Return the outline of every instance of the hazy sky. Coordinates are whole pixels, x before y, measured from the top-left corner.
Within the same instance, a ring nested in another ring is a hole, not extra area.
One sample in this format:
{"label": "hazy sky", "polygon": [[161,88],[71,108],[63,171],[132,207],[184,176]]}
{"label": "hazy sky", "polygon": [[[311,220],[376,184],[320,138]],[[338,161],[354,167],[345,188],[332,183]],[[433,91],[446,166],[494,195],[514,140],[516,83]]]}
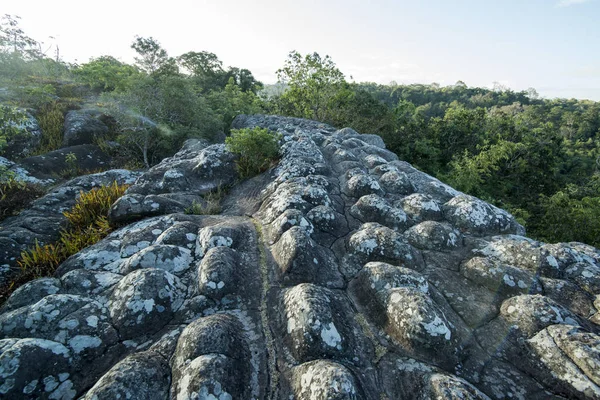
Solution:
{"label": "hazy sky", "polygon": [[135,35],[155,37],[173,57],[188,51],[212,51],[226,64],[250,69],[256,77],[266,83],[275,82],[275,71],[282,66],[289,51],[312,52],[331,56],[346,77],[359,81],[451,84],[461,79],[470,86],[490,86],[496,81],[519,91],[534,86],[543,97],[572,97],[600,100],[600,0],[346,0],[303,1],[299,0],[172,0],[168,1],[106,0],[93,2],[78,0],[1,0],[0,12],[21,16],[21,27],[36,40],[59,44],[62,57],[68,61],[85,62],[91,57],[109,54],[129,63],[134,59],[130,45]]}

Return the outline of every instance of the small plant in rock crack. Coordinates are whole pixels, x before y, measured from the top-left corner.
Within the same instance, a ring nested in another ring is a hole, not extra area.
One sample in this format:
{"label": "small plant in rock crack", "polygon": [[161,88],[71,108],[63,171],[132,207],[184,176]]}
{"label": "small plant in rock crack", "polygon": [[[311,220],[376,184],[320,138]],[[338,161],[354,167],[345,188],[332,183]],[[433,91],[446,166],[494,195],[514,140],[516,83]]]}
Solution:
{"label": "small plant in rock crack", "polygon": [[0,166],[0,175],[4,175],[0,183],[0,221],[10,216],[16,215],[22,210],[26,208],[36,199],[45,194],[45,190],[41,186],[28,182],[19,181],[15,176],[10,174],[10,171],[4,170]]}
{"label": "small plant in rock crack", "polygon": [[249,178],[257,175],[265,171],[275,163],[279,158],[279,145],[280,135],[263,128],[256,127],[252,129],[248,128],[231,131],[231,136],[227,137],[225,141],[228,150],[238,155],[237,168],[241,179]]}
{"label": "small plant in rock crack", "polygon": [[227,189],[220,185],[217,189],[204,195],[203,197],[204,203],[194,201],[191,206],[185,209],[185,214],[198,215],[213,215],[221,213],[222,209],[221,202],[226,195]]}

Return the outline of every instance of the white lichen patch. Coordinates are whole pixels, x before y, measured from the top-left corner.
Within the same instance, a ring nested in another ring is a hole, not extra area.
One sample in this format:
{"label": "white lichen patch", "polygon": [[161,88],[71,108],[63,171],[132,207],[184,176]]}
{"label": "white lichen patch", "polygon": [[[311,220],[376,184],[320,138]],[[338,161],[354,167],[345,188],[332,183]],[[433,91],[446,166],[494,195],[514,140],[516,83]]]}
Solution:
{"label": "white lichen patch", "polygon": [[321,329],[321,338],[325,344],[331,347],[338,348],[336,349],[341,350],[342,339],[338,331],[333,323],[329,323],[323,325]]}
{"label": "white lichen patch", "polygon": [[70,339],[68,343],[70,348],[73,349],[74,353],[78,354],[84,351],[89,348],[95,348],[99,347],[102,343],[102,341],[99,337],[86,335],[77,335]]}
{"label": "white lichen patch", "polygon": [[435,316],[434,320],[428,323],[422,322],[422,325],[428,333],[432,336],[444,336],[446,340],[451,340],[451,332],[446,324],[439,316]]}

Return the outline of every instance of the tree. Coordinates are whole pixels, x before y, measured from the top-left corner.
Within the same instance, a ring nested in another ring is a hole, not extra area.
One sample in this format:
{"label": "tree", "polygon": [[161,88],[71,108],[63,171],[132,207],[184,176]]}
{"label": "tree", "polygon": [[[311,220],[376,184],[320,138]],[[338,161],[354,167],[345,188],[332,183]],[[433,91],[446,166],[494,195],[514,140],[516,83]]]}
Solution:
{"label": "tree", "polygon": [[19,21],[20,17],[7,14],[0,18],[0,52],[7,54],[16,55],[21,58],[27,60],[36,59],[41,57],[41,53],[38,42],[25,34],[23,30],[19,26]]}
{"label": "tree", "polygon": [[262,104],[258,96],[251,91],[244,91],[241,87],[237,85],[233,77],[231,77],[228,83],[223,90],[212,90],[206,97],[208,102],[212,110],[221,117],[226,132],[236,116],[240,114],[253,114],[263,112]]}
{"label": "tree", "polygon": [[360,132],[367,132],[377,134],[384,136],[393,132],[394,124],[394,114],[386,105],[376,99],[373,95],[354,84],[343,84],[329,103],[328,122],[336,126],[350,127]]}
{"label": "tree", "polygon": [[277,71],[278,82],[288,85],[288,89],[280,98],[282,108],[290,114],[300,117],[326,121],[330,111],[329,104],[345,81],[344,76],[329,56],[322,58],[317,52],[303,56],[296,51],[291,51],[283,67]]}
{"label": "tree", "polygon": [[229,67],[227,71],[223,74],[228,84],[232,78],[235,85],[237,85],[242,91],[246,92],[250,91],[256,94],[259,90],[263,88],[263,84],[259,81],[255,79],[252,73],[247,69],[242,69],[235,67]]}
{"label": "tree", "polygon": [[136,37],[131,47],[137,52],[139,56],[135,58],[136,62],[141,69],[150,75],[170,75],[178,73],[178,68],[175,60],[169,56],[165,49],[163,49],[158,41],[152,37],[146,38],[140,37]]}
{"label": "tree", "polygon": [[185,139],[191,137],[202,137],[211,139],[222,130],[222,125],[207,104],[204,98],[197,95],[191,82],[184,77],[176,75],[156,76],[142,76],[136,77],[129,91],[118,93],[105,94],[103,98],[112,108],[110,112],[118,121],[120,128],[119,142],[124,146],[124,150],[129,152],[131,156],[139,159],[148,167],[161,159],[177,150]]}
{"label": "tree", "polygon": [[206,92],[223,87],[227,81],[223,82],[224,73],[225,73],[222,67],[222,63],[214,53],[203,51],[201,52],[188,52],[178,57],[177,60],[179,64],[185,70],[193,77],[196,83],[200,88],[202,92]]}
{"label": "tree", "polygon": [[458,154],[462,154],[464,150],[473,151],[482,138],[486,112],[483,108],[478,108],[474,110],[470,110],[458,105],[453,105],[447,109],[443,119],[436,119],[433,123],[433,127],[439,148],[441,149],[442,161],[445,164],[451,161],[454,156]]}
{"label": "tree", "polygon": [[135,67],[119,61],[111,56],[103,56],[93,59],[89,62],[82,65],[74,69],[73,72],[80,80],[90,86],[90,88],[108,92],[116,90],[123,91],[127,89],[131,82],[130,79],[140,72]]}

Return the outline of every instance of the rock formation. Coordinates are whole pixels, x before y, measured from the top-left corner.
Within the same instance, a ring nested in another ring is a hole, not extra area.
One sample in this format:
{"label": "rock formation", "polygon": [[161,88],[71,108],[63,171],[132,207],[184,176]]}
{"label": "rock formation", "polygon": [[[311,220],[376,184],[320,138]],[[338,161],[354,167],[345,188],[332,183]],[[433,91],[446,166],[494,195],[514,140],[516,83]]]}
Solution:
{"label": "rock formation", "polygon": [[234,158],[222,145],[189,142],[181,152],[143,175],[111,209],[112,220],[135,221],[63,262],[54,277],[32,281],[15,291],[0,313],[0,398],[95,399],[523,399],[600,398],[600,314],[600,251],[580,243],[544,244],[524,237],[525,231],[510,214],[478,199],[459,192],[402,161],[386,149],[381,138],[306,120],[268,116],[239,116],[233,127],[265,127],[283,134],[280,162],[273,170],[232,187],[218,216],[182,215],[185,206],[220,185],[232,185],[236,178]]}

